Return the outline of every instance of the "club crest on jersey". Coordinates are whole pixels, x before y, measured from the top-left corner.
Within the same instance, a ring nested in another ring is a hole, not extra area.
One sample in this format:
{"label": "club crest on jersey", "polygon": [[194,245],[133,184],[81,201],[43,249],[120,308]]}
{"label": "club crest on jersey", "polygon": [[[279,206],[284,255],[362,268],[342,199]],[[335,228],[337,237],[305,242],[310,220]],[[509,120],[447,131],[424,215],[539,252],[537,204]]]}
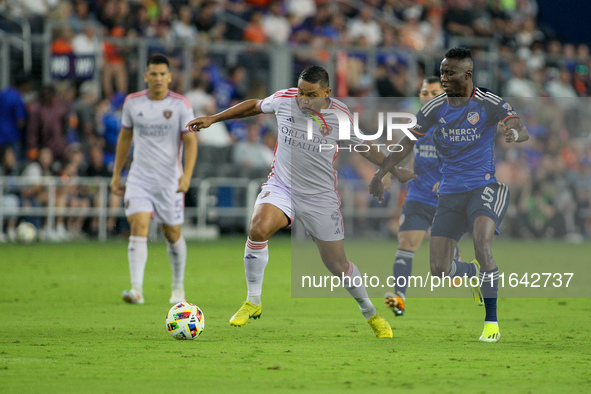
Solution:
{"label": "club crest on jersey", "polygon": [[168,119],[172,116],[173,112],[172,110],[164,110],[163,112],[163,116],[167,119]]}
{"label": "club crest on jersey", "polygon": [[507,110],[510,111],[512,110],[512,108],[510,104],[508,103],[504,103],[502,107]]}
{"label": "club crest on jersey", "polygon": [[326,128],[323,124],[320,128],[320,132],[324,138],[325,137],[327,136],[332,132],[333,128],[333,127],[329,125],[326,125]]}
{"label": "club crest on jersey", "polygon": [[479,114],[476,112],[469,112],[467,116],[467,120],[473,125],[475,125],[479,120]]}

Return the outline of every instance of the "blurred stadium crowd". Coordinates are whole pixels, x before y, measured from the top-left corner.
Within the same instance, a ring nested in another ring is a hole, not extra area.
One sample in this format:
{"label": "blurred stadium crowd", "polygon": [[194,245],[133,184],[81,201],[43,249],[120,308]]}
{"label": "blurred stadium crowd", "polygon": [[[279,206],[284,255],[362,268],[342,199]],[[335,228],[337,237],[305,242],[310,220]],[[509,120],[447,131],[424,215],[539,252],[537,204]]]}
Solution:
{"label": "blurred stadium crowd", "polygon": [[[191,64],[190,81],[183,80],[184,55],[173,43],[186,42],[217,43],[244,42],[306,49],[295,58],[294,75],[307,64],[328,62],[327,48],[347,47],[345,80],[337,91],[353,97],[415,97],[422,79],[437,72],[439,64],[419,61],[416,74],[411,73],[403,56],[383,54],[373,68],[367,67],[364,52],[355,53],[355,48],[392,48],[392,53],[427,53],[439,60],[453,37],[472,39],[474,59],[487,59],[491,54],[478,38],[494,43],[494,72],[499,93],[522,109],[520,113],[533,138],[528,142],[515,147],[498,140],[498,178],[510,186],[513,204],[505,222],[505,231],[516,237],[569,237],[576,240],[591,236],[591,163],[589,105],[587,97],[591,88],[589,46],[560,41],[551,30],[537,23],[538,8],[535,0],[375,0],[353,1],[306,0],[132,0],[66,1],[0,0],[0,30],[10,31],[10,18],[27,18],[34,33],[42,33],[48,24],[52,27],[51,55],[99,56],[100,79],[63,78],[44,85],[39,73],[13,73],[10,87],[0,91],[0,176],[38,178],[42,176],[79,177],[110,177],[125,95],[144,87],[134,85],[132,76],[142,72],[142,65],[131,63],[123,39],[148,39],[149,52],[163,53],[171,58],[174,75],[172,88],[188,97],[197,116],[214,113],[241,100],[272,93],[261,71],[262,60],[254,54],[243,62],[222,65],[205,51],[196,51]],[[226,122],[199,134],[200,150],[195,176],[265,176],[271,161],[278,132],[271,119],[259,116],[251,120]],[[37,186],[20,188],[4,185],[4,206],[47,206],[47,189]],[[57,189],[57,207],[91,207],[98,203],[94,188],[69,186]],[[64,239],[96,233],[97,220],[72,217],[56,219],[55,239]],[[345,157],[338,162],[346,179],[366,184],[374,170],[370,165]],[[13,239],[17,218],[6,218],[0,241]],[[405,186],[392,185],[393,206],[400,208]],[[362,187],[355,201],[370,208],[374,203]],[[112,235],[125,230],[113,217],[107,225]],[[397,232],[395,219],[390,226],[378,225],[378,231]],[[27,218],[43,229],[43,218]],[[119,206],[122,201],[111,196],[109,206]]]}

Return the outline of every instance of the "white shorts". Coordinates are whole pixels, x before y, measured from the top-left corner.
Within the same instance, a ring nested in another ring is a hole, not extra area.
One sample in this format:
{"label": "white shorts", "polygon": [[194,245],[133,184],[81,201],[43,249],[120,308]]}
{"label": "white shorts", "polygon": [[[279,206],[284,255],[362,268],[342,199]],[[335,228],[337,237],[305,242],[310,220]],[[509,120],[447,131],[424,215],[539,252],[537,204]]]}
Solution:
{"label": "white shorts", "polygon": [[261,190],[255,202],[255,207],[261,204],[266,203],[273,205],[281,210],[289,219],[290,223],[286,228],[290,228],[293,223],[292,208],[291,193],[288,187],[274,177],[271,177],[268,182],[262,185]]}
{"label": "white shorts", "polygon": [[148,212],[152,213],[155,221],[168,225],[179,225],[184,223],[184,193],[177,193],[175,188],[156,188],[151,186],[127,183],[124,197],[125,211],[126,216],[141,212]]}
{"label": "white shorts", "polygon": [[291,222],[287,228],[290,227],[296,217],[301,223],[309,234],[322,241],[335,241],[344,239],[344,222],[339,208],[341,203],[336,196],[328,198],[324,196],[320,197],[296,197],[292,195],[290,189],[288,188],[275,178],[272,177],[268,182],[263,185],[255,203],[255,207],[260,204],[264,203],[268,203],[277,207],[289,217]]}

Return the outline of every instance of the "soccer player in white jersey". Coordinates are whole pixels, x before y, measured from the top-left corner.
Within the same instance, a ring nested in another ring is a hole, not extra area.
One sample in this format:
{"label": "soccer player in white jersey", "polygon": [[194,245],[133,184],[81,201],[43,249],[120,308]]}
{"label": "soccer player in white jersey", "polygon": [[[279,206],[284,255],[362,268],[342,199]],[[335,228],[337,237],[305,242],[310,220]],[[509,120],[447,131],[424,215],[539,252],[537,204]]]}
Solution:
{"label": "soccer player in white jersey", "polygon": [[[185,97],[168,89],[171,77],[168,59],[160,54],[149,57],[144,78],[149,88],[127,96],[123,107],[122,126],[118,139],[113,174],[110,186],[114,194],[124,195],[125,211],[130,227],[128,255],[132,289],[122,292],[123,301],[134,304],[144,304],[143,279],[148,256],[147,239],[151,217],[162,224],[162,230],[167,242],[167,248],[172,268],[172,288],[171,303],[177,303],[185,300],[184,277],[187,253],[186,243],[181,234],[181,225],[184,220],[184,193],[188,190],[197,156],[197,138],[185,126],[194,116],[190,103]],[[133,158],[125,186],[121,182],[121,172],[129,154],[132,141],[134,145]],[[184,145],[184,165],[180,164]]]}
{"label": "soccer player in white jersey", "polygon": [[[299,219],[318,247],[323,262],[332,274],[340,277],[344,275],[352,279],[351,283],[358,282],[353,278],[360,277],[360,270],[345,256],[344,241],[344,228],[339,208],[340,200],[336,187],[336,172],[332,165],[337,153],[335,146],[348,141],[338,141],[338,120],[335,114],[321,114],[321,109],[330,109],[346,115],[352,120],[351,114],[342,102],[329,98],[330,92],[328,74],[322,67],[312,66],[304,70],[299,77],[297,88],[282,90],[264,99],[250,99],[212,116],[196,118],[187,125],[192,131],[198,131],[217,122],[265,113],[275,113],[278,122],[279,136],[270,174],[257,199],[249,228],[244,257],[245,270],[248,290],[247,299],[230,320],[230,325],[244,326],[250,318],[260,318],[262,311],[261,295],[264,271],[269,259],[268,240],[278,230],[289,227],[295,217]],[[378,313],[369,298],[365,287],[344,287],[358,303],[361,311],[377,337],[392,337],[392,331],[388,322]],[[383,161],[384,156],[374,145],[371,150],[362,155],[377,166]],[[396,168],[392,172],[401,181],[407,181],[415,177],[412,171]],[[315,116],[312,141],[307,138],[307,125],[311,115]],[[363,143],[356,136],[349,143]],[[325,149],[331,145],[334,149]]]}

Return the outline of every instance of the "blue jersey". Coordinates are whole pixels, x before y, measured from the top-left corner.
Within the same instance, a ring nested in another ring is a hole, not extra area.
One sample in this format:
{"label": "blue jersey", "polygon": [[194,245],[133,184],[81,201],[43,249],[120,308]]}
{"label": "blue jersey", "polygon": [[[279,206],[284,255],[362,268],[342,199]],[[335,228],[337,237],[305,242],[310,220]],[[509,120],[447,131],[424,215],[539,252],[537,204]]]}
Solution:
{"label": "blue jersey", "polygon": [[417,116],[417,124],[414,128],[410,129],[417,138],[423,137],[430,128],[434,126],[433,137],[440,161],[440,169],[442,176],[439,193],[456,193],[469,191],[492,182],[496,182],[494,156],[494,140],[498,122],[519,116],[505,100],[486,89],[475,87],[469,101],[457,107],[451,105],[445,93],[434,98],[422,107]]}
{"label": "blue jersey", "polygon": [[24,121],[26,118],[26,108],[19,91],[13,88],[8,88],[0,92],[0,146],[10,145],[21,139],[21,131],[18,127],[19,121]]}
{"label": "blue jersey", "polygon": [[439,168],[439,161],[433,139],[432,132],[435,128],[431,128],[425,135],[416,142],[413,149],[414,153],[414,171],[418,178],[408,183],[408,194],[405,200],[417,201],[437,207],[438,198],[437,193],[432,191],[434,184],[441,181],[441,174]]}

